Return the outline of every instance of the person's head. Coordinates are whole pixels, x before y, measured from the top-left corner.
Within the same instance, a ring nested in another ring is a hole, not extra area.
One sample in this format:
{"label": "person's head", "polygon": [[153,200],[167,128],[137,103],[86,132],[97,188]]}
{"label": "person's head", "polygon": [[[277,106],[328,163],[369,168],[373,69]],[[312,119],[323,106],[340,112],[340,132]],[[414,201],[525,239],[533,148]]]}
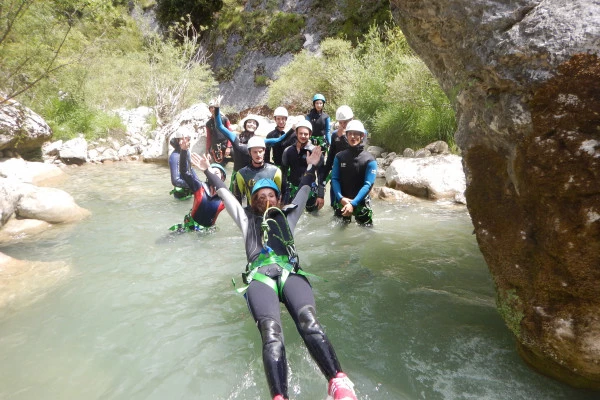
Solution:
{"label": "person's head", "polygon": [[[175,149],[179,150],[181,147],[182,142],[184,142],[184,141],[189,144],[190,140],[191,140],[191,136],[189,133],[185,133],[180,131],[177,131],[173,137],[170,142],[173,146]],[[176,145],[172,142],[176,141]]]}
{"label": "person's head", "polygon": [[345,130],[347,126],[347,125],[353,118],[354,117],[353,112],[350,107],[346,105],[342,105],[337,109],[336,114],[336,120],[339,124],[339,128]]}
{"label": "person's head", "polygon": [[314,108],[319,112],[322,111],[326,101],[324,95],[318,93],[313,96],[313,100],[312,100]]}
{"label": "person's head", "polygon": [[214,174],[219,176],[222,181],[225,181],[226,179],[226,172],[223,166],[217,163],[214,163],[210,165],[210,171]]}
{"label": "person's head", "polygon": [[288,112],[286,108],[282,107],[277,107],[274,112],[274,117],[276,124],[276,125],[280,130],[284,130],[288,117]]}
{"label": "person's head", "polygon": [[312,134],[312,126],[310,122],[306,120],[301,120],[296,126],[296,130],[297,142],[301,144],[303,146],[309,141]]}
{"label": "person's head", "polygon": [[366,134],[366,131],[363,124],[358,120],[351,120],[346,127],[346,135],[349,145],[353,147],[357,146],[361,144]]}
{"label": "person's head", "polygon": [[250,115],[246,116],[242,122],[243,129],[248,132],[255,132],[259,125],[258,119],[256,115],[248,114]]}
{"label": "person's head", "polygon": [[209,110],[211,113],[214,118],[215,112],[215,105],[216,101],[213,99],[212,98],[209,102],[208,106]]}
{"label": "person's head", "polygon": [[258,136],[252,136],[248,141],[247,145],[249,154],[252,160],[252,165],[256,167],[264,165],[264,158],[266,147],[265,142],[263,138]]}
{"label": "person's head", "polygon": [[279,206],[280,191],[274,180],[263,178],[257,181],[252,188],[251,197],[251,206],[253,211],[258,214],[263,214],[268,207]]}

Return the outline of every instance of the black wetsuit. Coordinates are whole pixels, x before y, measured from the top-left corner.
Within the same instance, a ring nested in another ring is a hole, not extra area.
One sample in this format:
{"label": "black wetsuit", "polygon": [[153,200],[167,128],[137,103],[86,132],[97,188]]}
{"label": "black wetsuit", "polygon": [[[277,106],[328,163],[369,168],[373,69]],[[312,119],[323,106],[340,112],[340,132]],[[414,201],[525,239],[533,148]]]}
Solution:
{"label": "black wetsuit", "polygon": [[306,116],[306,120],[310,121],[313,129],[312,130],[311,141],[316,145],[320,145],[324,147],[324,150],[327,150],[331,142],[330,119],[329,115],[323,111],[319,114],[314,107]]}
{"label": "black wetsuit", "polygon": [[[262,352],[264,368],[272,398],[279,393],[288,399],[287,370],[287,362],[281,320],[280,301],[285,305],[308,349],[311,355],[328,381],[341,370],[336,354],[316,316],[316,306],[311,286],[306,277],[297,273],[284,274],[286,270],[276,263],[256,266],[257,273],[267,277],[271,282],[276,283],[280,293],[264,282],[257,279],[251,280],[245,295],[249,309],[261,334],[262,342]],[[244,240],[247,259],[249,263],[255,262],[265,250],[262,244],[262,231],[263,215],[255,215],[250,208],[243,208],[216,175],[205,171],[210,183],[218,188],[217,194],[222,198],[228,212],[242,232]],[[315,176],[311,171],[302,176],[301,187],[293,201],[296,206],[284,213],[273,211],[268,215],[269,221],[268,239],[266,245],[278,256],[289,256],[286,246],[276,235],[282,235],[282,239],[286,241],[291,240],[296,225],[303,212]],[[287,276],[283,284],[283,275]]]}
{"label": "black wetsuit", "polygon": [[[275,139],[280,137],[285,134],[287,134],[287,138],[284,141],[273,146],[271,150],[270,146],[266,148],[265,157],[265,162],[271,163],[277,166],[281,166],[282,160],[282,156],[284,151],[288,146],[293,145],[296,141],[296,135],[293,129],[290,129],[287,133],[276,128],[266,135],[267,139]],[[272,158],[270,157],[272,152]]]}
{"label": "black wetsuit", "polygon": [[[331,182],[335,198],[334,208],[336,209],[336,215],[341,216],[341,204],[339,203],[343,197],[351,199],[351,203],[354,208],[354,214],[358,223],[365,224],[372,224],[372,211],[370,205],[370,201],[369,192],[375,181],[377,170],[377,163],[373,155],[365,150],[363,144],[349,148],[337,154],[334,160]],[[348,220],[350,217],[343,217]]]}
{"label": "black wetsuit", "polygon": [[[332,135],[331,144],[327,155],[327,159],[325,164],[324,175],[327,178],[331,172],[336,154],[349,148],[350,146],[345,135],[337,136],[338,130],[335,130]],[[330,192],[330,202],[333,207],[335,201],[335,197],[332,189]]]}
{"label": "black wetsuit", "polygon": [[[306,157],[310,151],[311,153],[315,146],[310,141],[298,151],[296,145],[289,146],[283,153],[281,170],[282,170],[284,194],[283,200],[285,204],[295,195],[296,191],[299,187],[301,178],[305,172],[307,167]],[[313,192],[308,201],[306,209],[310,211],[316,210],[316,198],[324,198],[325,187],[325,183],[323,155],[317,169],[318,184],[312,188]]]}

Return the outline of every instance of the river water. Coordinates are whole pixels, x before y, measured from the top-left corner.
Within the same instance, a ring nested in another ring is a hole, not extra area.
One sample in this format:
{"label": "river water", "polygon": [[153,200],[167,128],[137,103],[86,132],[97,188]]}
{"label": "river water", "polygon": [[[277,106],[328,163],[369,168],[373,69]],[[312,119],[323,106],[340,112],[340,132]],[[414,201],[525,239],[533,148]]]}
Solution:
{"label": "river water", "polygon": [[[169,169],[161,165],[123,162],[100,166],[91,165],[68,170],[69,178],[58,186],[73,195],[79,205],[92,211],[92,217],[73,225],[57,226],[34,241],[0,246],[0,251],[19,259],[68,262],[71,269],[68,277],[46,292],[39,302],[17,304],[0,311],[0,399],[269,399],[262,366],[260,339],[243,298],[234,291],[231,280],[238,279],[245,264],[240,232],[225,211],[219,216],[217,232],[172,234],[167,227],[180,222],[191,206],[191,200],[179,201],[170,197]],[[375,200],[375,225],[372,229],[336,224],[327,205],[319,216],[303,215],[296,230],[296,243],[304,269],[323,278],[313,281],[319,316],[360,399],[545,399],[591,399],[597,396],[567,386],[533,372],[518,358],[513,338],[496,311],[493,281],[473,237],[471,221],[464,206],[431,203],[391,204]],[[290,373],[290,398],[304,400],[325,399],[326,384],[299,337],[289,316],[284,310],[283,320]]]}

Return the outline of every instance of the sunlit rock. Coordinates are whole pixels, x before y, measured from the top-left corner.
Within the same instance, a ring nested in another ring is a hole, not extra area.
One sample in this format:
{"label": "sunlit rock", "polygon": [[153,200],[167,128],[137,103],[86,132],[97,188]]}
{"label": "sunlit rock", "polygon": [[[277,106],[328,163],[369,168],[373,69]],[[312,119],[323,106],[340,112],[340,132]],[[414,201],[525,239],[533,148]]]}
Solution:
{"label": "sunlit rock", "polygon": [[[52,130],[42,117],[13,99],[12,99],[0,105],[0,150],[9,149],[13,149],[25,157],[38,156],[40,152],[42,144],[52,136]],[[0,94],[0,100],[3,100],[2,94]]]}
{"label": "sunlit rock", "polygon": [[461,162],[461,157],[454,155],[446,155],[444,156],[435,156],[416,158],[408,158],[402,157],[396,158],[386,170],[385,178],[387,186],[404,192],[411,195],[431,200],[454,199],[463,194],[466,186],[464,173]]}
{"label": "sunlit rock", "polygon": [[466,198],[480,248],[488,264],[497,288],[499,312],[516,336],[521,356],[537,370],[575,386],[600,389],[600,288],[600,60],[600,3],[594,0],[516,1],[463,0],[453,1],[435,0],[411,1],[391,0],[392,9],[411,46],[436,76],[456,108],[458,127],[455,139],[462,152],[467,182]]}

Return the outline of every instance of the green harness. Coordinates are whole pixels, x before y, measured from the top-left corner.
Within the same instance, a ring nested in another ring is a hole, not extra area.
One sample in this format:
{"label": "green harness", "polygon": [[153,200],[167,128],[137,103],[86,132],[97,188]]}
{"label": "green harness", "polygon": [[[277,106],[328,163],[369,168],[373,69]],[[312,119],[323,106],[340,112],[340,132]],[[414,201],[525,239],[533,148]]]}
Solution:
{"label": "green harness", "polygon": [[184,218],[184,222],[181,224],[177,224],[170,227],[169,230],[174,231],[181,232],[204,231],[209,231],[217,228],[213,227],[206,227],[199,224],[192,218],[191,213],[188,213]]}
{"label": "green harness", "polygon": [[185,200],[191,197],[192,197],[193,194],[190,189],[187,188],[175,187],[169,192],[170,195],[174,195],[174,197],[180,200]]}
{"label": "green harness", "polygon": [[[273,289],[280,299],[282,299],[283,288],[286,281],[290,274],[296,274],[308,277],[308,276],[317,277],[316,275],[308,273],[302,270],[299,265],[299,259],[295,249],[293,237],[283,211],[276,207],[270,207],[264,213],[261,228],[263,232],[262,242],[263,248],[256,259],[252,262],[247,264],[246,270],[242,275],[242,279],[246,286],[236,289],[238,293],[244,293],[247,289],[252,280],[257,280],[267,285]],[[284,239],[282,230],[278,225],[280,235],[274,234],[273,236],[281,241],[286,247],[288,255],[278,255],[266,244],[268,239],[268,233],[270,228],[267,222],[275,220],[265,217],[271,209],[279,212],[283,215],[290,238],[289,242]],[[257,271],[264,266],[275,264],[282,268],[281,276],[276,280]],[[235,288],[235,282],[232,278],[233,284]]]}

